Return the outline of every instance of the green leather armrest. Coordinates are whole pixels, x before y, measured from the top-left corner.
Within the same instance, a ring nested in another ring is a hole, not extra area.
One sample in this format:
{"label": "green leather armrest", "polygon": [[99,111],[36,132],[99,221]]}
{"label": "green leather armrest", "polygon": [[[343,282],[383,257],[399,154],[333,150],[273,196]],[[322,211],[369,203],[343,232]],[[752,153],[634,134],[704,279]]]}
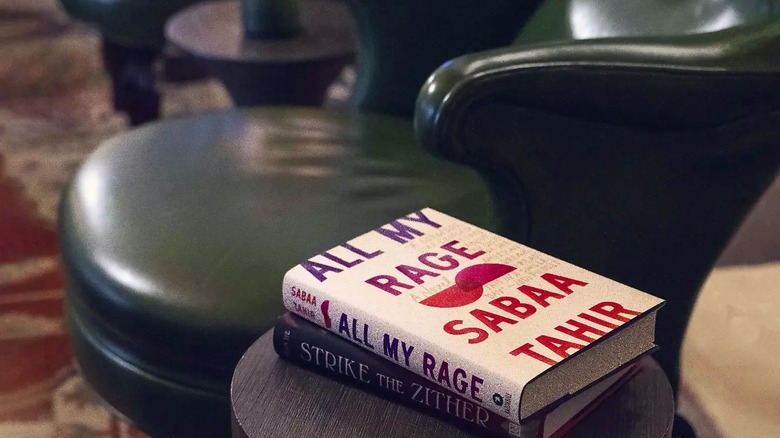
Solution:
{"label": "green leather armrest", "polygon": [[[728,119],[724,112],[743,110],[745,106],[723,101],[724,97],[744,99],[748,89],[733,90],[733,94],[723,95],[730,90],[702,87],[698,89],[684,88],[677,82],[687,73],[712,74],[724,77],[728,74],[773,76],[780,74],[780,63],[776,55],[780,49],[780,20],[768,24],[740,27],[713,33],[672,37],[633,37],[553,42],[546,44],[521,45],[467,55],[449,62],[430,77],[421,91],[417,101],[416,124],[423,143],[432,153],[441,153],[442,149],[454,147],[452,141],[457,141],[458,114],[471,109],[477,104],[500,101],[576,116],[601,119],[612,123],[666,126],[670,123],[688,125],[719,119]],[[700,103],[691,99],[691,92],[698,92],[697,97],[708,104],[698,112],[691,111],[690,105]],[[758,100],[771,99],[775,90],[752,90]],[[568,82],[569,79],[589,82]],[[657,90],[648,88],[658,84]],[[685,106],[679,102],[684,96]],[[664,82],[676,85],[667,87]]]}

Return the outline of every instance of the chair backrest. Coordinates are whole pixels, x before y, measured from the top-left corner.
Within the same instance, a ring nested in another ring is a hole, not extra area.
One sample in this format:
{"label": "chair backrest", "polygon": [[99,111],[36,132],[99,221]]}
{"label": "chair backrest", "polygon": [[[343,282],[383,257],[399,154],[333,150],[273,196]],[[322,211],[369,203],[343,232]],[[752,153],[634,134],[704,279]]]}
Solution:
{"label": "chair backrest", "polygon": [[656,357],[677,388],[679,350],[697,292],[732,233],[780,170],[780,19],[765,24],[691,36],[587,40],[513,47],[458,58],[437,71],[422,89],[416,112],[418,135],[431,152],[478,168],[492,185],[504,233],[536,248],[666,299],[668,304],[660,313],[656,339],[662,348]]}
{"label": "chair backrest", "polygon": [[357,23],[359,39],[356,82],[353,94],[353,102],[358,108],[369,111],[409,117],[413,114],[415,99],[420,88],[432,71],[449,59],[472,52],[504,46],[511,42],[541,0],[347,0],[352,10]]}

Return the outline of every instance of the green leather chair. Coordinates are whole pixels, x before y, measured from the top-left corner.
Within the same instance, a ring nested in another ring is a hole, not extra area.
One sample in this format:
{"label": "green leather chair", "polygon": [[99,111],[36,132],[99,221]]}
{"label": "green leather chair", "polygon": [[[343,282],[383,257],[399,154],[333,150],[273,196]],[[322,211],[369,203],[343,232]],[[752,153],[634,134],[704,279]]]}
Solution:
{"label": "green leather chair", "polygon": [[[666,299],[668,304],[660,312],[656,336],[661,349],[655,355],[676,390],[679,382],[678,358],[683,336],[698,290],[734,231],[780,170],[780,23],[767,2],[762,21],[757,14],[750,19],[761,23],[697,35],[628,37],[566,41],[577,18],[563,13],[553,24],[551,9],[565,3],[556,1],[542,5],[523,33],[535,40],[543,29],[552,29],[560,40],[474,54],[453,60],[430,77],[418,100],[416,115],[418,134],[427,150],[443,158],[479,169],[491,188],[506,233],[520,242]],[[597,20],[593,24],[593,35],[602,35]]]}
{"label": "green leather chair", "polygon": [[416,95],[428,75],[441,63],[456,56],[509,44],[534,8],[536,2],[451,0],[350,0],[360,36],[354,110],[333,111],[292,107],[225,110],[151,123],[107,141],[84,164],[63,197],[59,219],[61,249],[69,280],[66,301],[68,327],[76,358],[85,379],[107,403],[154,437],[229,436],[229,385],[233,368],[249,344],[270,328],[282,308],[280,287],[283,273],[300,260],[426,204],[488,228],[494,228],[494,205],[487,186],[474,170],[432,158],[417,146],[411,121]]}
{"label": "green leather chair", "polygon": [[[705,1],[701,0],[645,0],[637,1],[615,0],[546,0],[535,12],[514,43],[527,44],[623,37],[673,37],[714,32],[738,26],[766,22],[780,15],[780,0]],[[677,268],[685,271],[687,275],[655,273],[655,278],[649,278],[651,271],[640,273],[641,267],[615,266],[616,261],[595,260],[582,264],[668,299],[670,303],[665,310],[665,321],[658,331],[664,349],[655,355],[669,376],[675,391],[679,382],[678,358],[684,332],[699,287],[731,233],[733,223],[738,223],[745,209],[729,207],[732,217],[706,231],[698,238],[708,240],[708,246],[692,238],[686,241],[687,252],[679,252],[671,247],[666,255],[659,249],[656,257],[666,257],[668,265],[659,264],[666,270],[687,257],[696,260],[698,264]],[[717,82],[698,82],[693,90],[688,84],[681,84],[663,94],[647,89],[641,100],[617,102],[613,99],[590,106],[593,102],[583,101],[571,103],[581,97],[580,93],[595,93],[579,87],[568,103],[561,101],[553,105],[559,115],[575,114],[586,119],[603,120],[620,127],[620,118],[637,119],[632,127],[655,126],[658,145],[668,140],[659,131],[664,128],[690,129],[716,117],[727,118],[744,108],[724,98],[718,106],[708,107],[717,98],[705,95],[724,92],[719,88],[731,86]],[[689,69],[703,68],[716,69],[711,65],[705,66],[706,57],[680,51],[665,58],[652,59],[667,69],[674,68],[674,62],[686,61]],[[574,260],[575,248],[563,249],[564,241],[554,243],[539,243],[539,248]],[[599,51],[630,50],[624,46],[610,47],[595,41],[592,48],[577,46],[578,54]],[[729,34],[714,36],[722,43],[714,49],[725,49],[727,45],[739,43],[739,37],[729,38]],[[636,46],[627,46],[633,51],[650,50],[653,40],[636,40]],[[584,246],[595,245],[597,236],[579,232]],[[668,212],[655,217],[648,216],[645,223],[665,223]],[[762,191],[751,192],[746,188],[734,187],[732,196],[741,196],[739,190],[756,195]],[[689,223],[710,222],[707,218],[689,216]],[[599,61],[597,57],[584,62],[618,62],[619,56]],[[763,98],[757,90],[746,98],[772,100],[768,95]],[[551,102],[563,96],[563,89],[546,98]],[[699,93],[703,101],[687,100],[693,92]],[[620,88],[604,89],[604,95],[624,91]],[[611,250],[602,248],[603,258],[611,257]],[[675,100],[667,94],[673,91],[682,94]],[[666,44],[675,40],[658,38],[658,44]],[[648,74],[641,69],[635,69],[628,74]],[[656,159],[661,159],[660,152],[648,150]],[[733,60],[731,66],[739,66],[742,60]],[[698,183],[704,183],[704,175],[699,175]],[[671,201],[659,201],[668,208]],[[664,186],[677,191],[677,185]],[[573,56],[569,63],[578,62]],[[713,191],[710,196],[720,196]],[[694,44],[689,50],[697,50]],[[591,100],[598,97],[590,94]]]}
{"label": "green leather chair", "polygon": [[[464,57],[451,62],[431,77],[419,97],[416,121],[422,144],[436,155],[480,169],[502,207],[506,225],[516,240],[667,299],[667,306],[662,310],[656,335],[662,349],[654,355],[668,375],[675,392],[679,385],[679,355],[687,323],[701,285],[741,220],[777,175],[780,167],[780,67],[777,56],[780,45],[780,20],[780,2],[760,0],[739,2],[586,0],[548,0],[539,7],[515,42],[526,46]],[[696,434],[684,418],[675,417],[674,437],[692,438]],[[706,35],[689,36],[762,21],[767,24]]]}

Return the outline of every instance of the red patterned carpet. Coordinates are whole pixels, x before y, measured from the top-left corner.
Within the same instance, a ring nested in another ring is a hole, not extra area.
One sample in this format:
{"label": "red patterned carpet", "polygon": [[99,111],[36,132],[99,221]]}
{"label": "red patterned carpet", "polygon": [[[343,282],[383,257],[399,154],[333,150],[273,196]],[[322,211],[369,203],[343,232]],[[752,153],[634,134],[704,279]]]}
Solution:
{"label": "red patterned carpet", "polygon": [[96,54],[98,40],[84,28],[70,24],[47,2],[3,2],[0,11],[0,438],[74,437],[142,437],[104,410],[88,391],[73,369],[70,350],[64,330],[62,316],[63,277],[54,222],[58,193],[80,161],[100,140],[122,128],[124,121],[110,110],[107,83]]}
{"label": "red patterned carpet", "polygon": [[[85,26],[69,21],[59,9],[55,0],[1,0],[0,5],[0,438],[135,438],[144,436],[110,414],[89,392],[74,370],[62,316],[64,278],[59,258],[55,228],[56,208],[60,192],[82,160],[103,140],[127,128],[124,116],[114,113],[110,104],[110,89],[99,58],[99,37]],[[174,85],[164,85],[164,113],[173,114],[200,110],[207,106],[223,106],[229,103],[223,90],[212,82],[189,85],[189,89],[183,90]]]}

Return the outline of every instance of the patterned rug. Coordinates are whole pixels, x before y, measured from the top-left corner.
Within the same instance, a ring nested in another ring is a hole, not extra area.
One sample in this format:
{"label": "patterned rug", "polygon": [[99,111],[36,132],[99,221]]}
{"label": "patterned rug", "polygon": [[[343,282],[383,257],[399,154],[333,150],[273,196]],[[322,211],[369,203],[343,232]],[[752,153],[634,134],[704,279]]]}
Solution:
{"label": "patterned rug", "polygon": [[[60,264],[55,226],[56,209],[60,192],[85,157],[102,141],[128,128],[126,117],[111,110],[110,88],[99,57],[99,38],[97,33],[83,25],[69,21],[54,0],[3,0],[0,4],[0,438],[86,438],[97,437],[126,438],[143,436],[107,411],[92,395],[72,367],[70,350],[63,327],[62,306],[64,278]],[[167,116],[229,105],[229,99],[221,86],[211,80],[186,85],[162,84],[163,112]]]}

